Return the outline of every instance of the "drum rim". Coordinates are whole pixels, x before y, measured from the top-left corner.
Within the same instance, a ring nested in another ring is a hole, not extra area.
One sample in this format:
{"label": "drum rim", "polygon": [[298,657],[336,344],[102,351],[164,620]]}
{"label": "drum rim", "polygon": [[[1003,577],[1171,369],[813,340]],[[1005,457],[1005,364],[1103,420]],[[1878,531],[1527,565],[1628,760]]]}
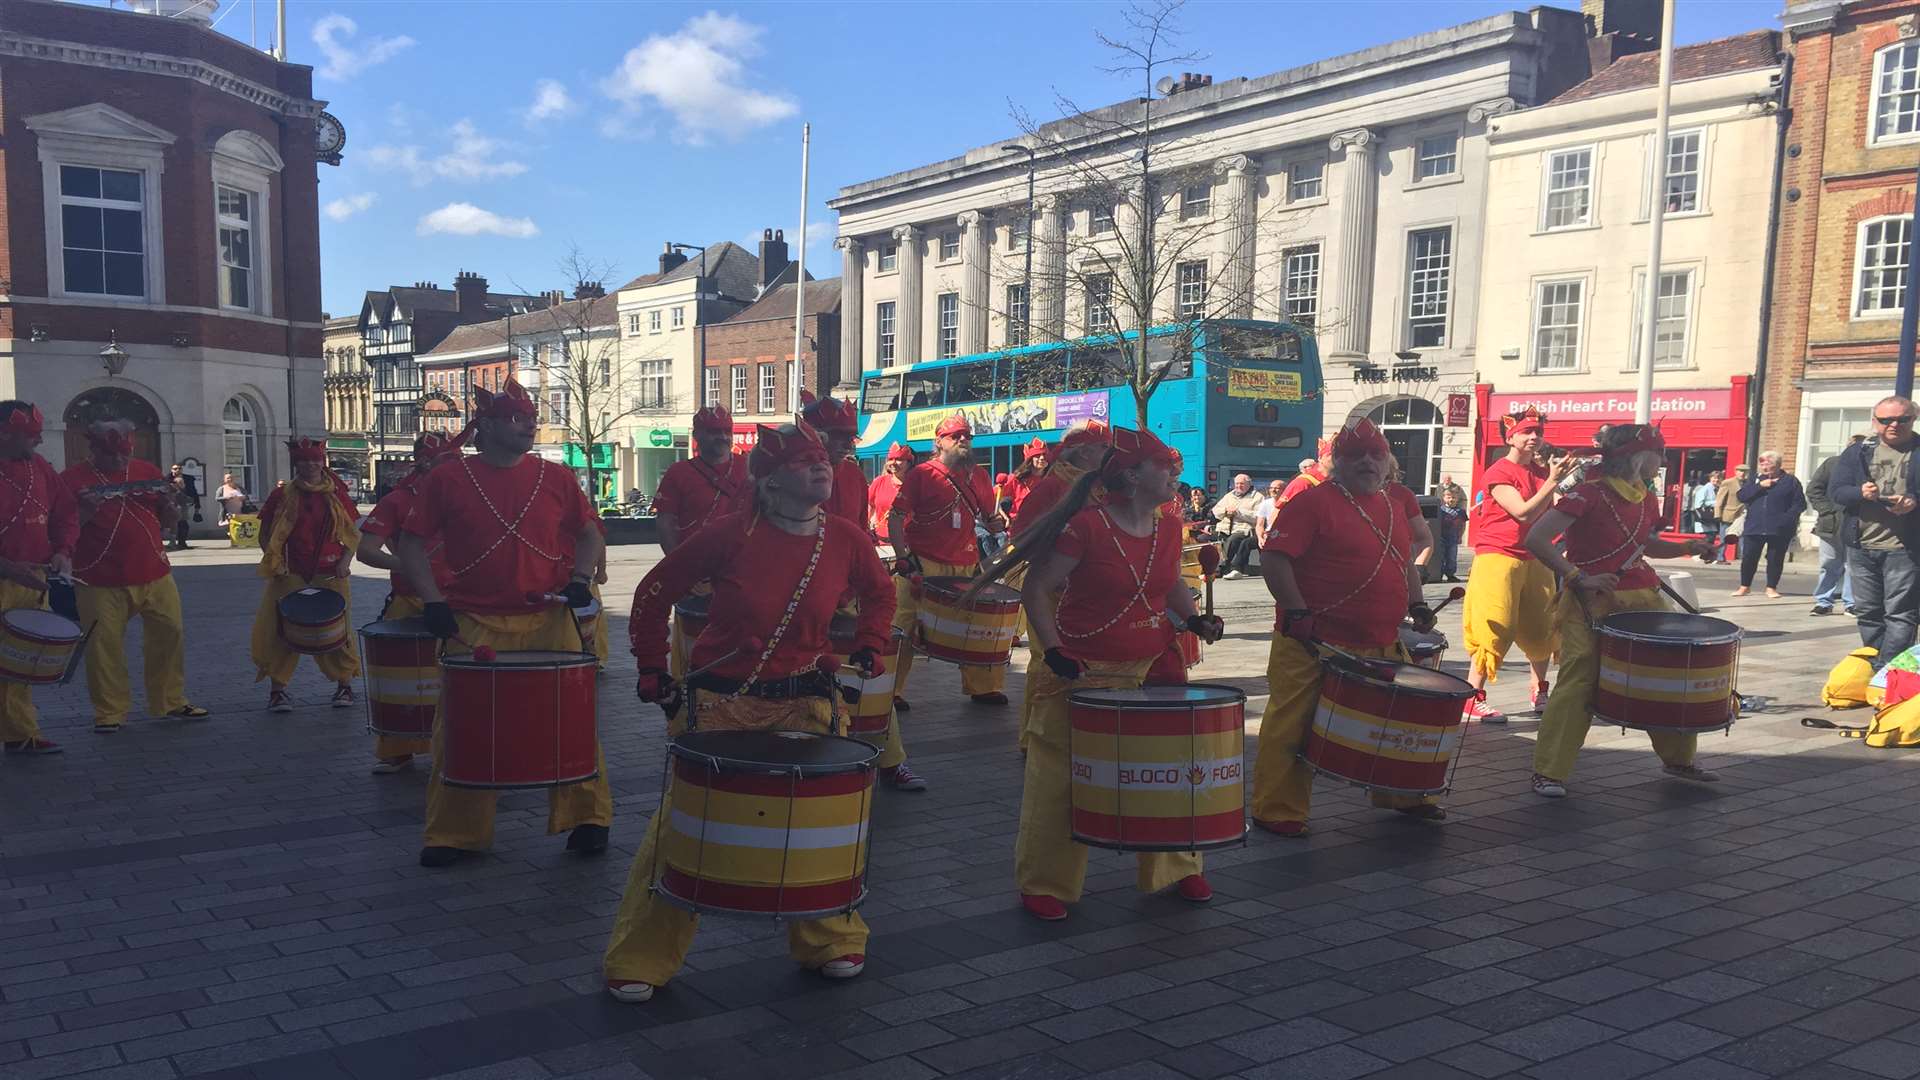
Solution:
{"label": "drum rim", "polygon": [[861,874],[859,892],[845,905],[822,910],[771,911],[751,911],[738,908],[710,906],[678,896],[659,881],[650,882],[651,891],[665,902],[679,909],[704,916],[732,918],[811,921],[848,913],[862,905],[870,895],[864,868]]}
{"label": "drum rim", "polygon": [[[1069,705],[1077,702],[1117,711],[1161,711],[1174,705],[1170,702],[1153,704],[1122,704],[1091,701],[1083,699],[1081,695],[1094,694],[1112,690],[1142,690],[1145,686],[1132,688],[1119,687],[1109,688],[1088,688],[1070,691],[1068,695]],[[1228,698],[1191,703],[1200,707],[1213,707],[1234,704],[1244,705],[1248,698],[1246,692],[1236,687],[1223,684],[1201,683],[1176,684],[1181,688],[1225,691],[1233,696]]]}
{"label": "drum rim", "polygon": [[1236,837],[1198,843],[1179,843],[1161,844],[1106,841],[1089,838],[1076,829],[1071,831],[1074,841],[1085,846],[1115,851],[1161,853],[1206,851],[1245,844],[1250,834],[1250,827],[1243,821],[1240,834]]}
{"label": "drum rim", "polygon": [[[668,740],[667,749],[670,758],[677,758],[716,767],[716,771],[762,775],[793,775],[798,768],[800,777],[840,775],[867,770],[878,771],[877,760],[881,749],[866,740],[829,733],[804,732],[816,738],[831,738],[864,746],[872,755],[858,762],[824,765],[815,764],[801,765],[790,762],[764,762],[734,757],[724,757],[682,746],[679,741],[687,735],[720,733],[692,731]],[[761,731],[741,733],[771,734],[781,729],[766,729]]]}
{"label": "drum rim", "polygon": [[[14,608],[0,613],[0,623],[4,623],[6,629],[23,638],[41,644],[59,645],[76,643],[85,637],[86,631],[79,623],[51,610],[42,608]],[[44,634],[18,625],[10,620],[17,613],[43,616],[57,620],[72,628],[71,633],[60,637],[50,637]]]}
{"label": "drum rim", "polygon": [[1639,731],[1668,731],[1682,733],[1709,733],[1730,729],[1738,721],[1737,708],[1724,722],[1711,725],[1655,725],[1636,722],[1629,722],[1607,717],[1597,712],[1593,714],[1593,724]]}
{"label": "drum rim", "polygon": [[[956,595],[963,593],[976,579],[971,577],[955,575],[924,576],[921,583],[924,590],[937,586],[944,589],[949,587],[938,584],[945,582],[958,582],[960,587],[952,589]],[[1010,601],[1004,598],[991,598],[991,602],[1018,604],[1020,594],[1018,590],[997,581],[986,584],[976,599],[990,599],[987,589],[1003,589],[1013,597]]]}
{"label": "drum rim", "polygon": [[[425,629],[425,620],[418,616],[397,619],[379,619],[357,627],[357,633],[365,637],[384,637],[399,640],[416,640],[420,638],[435,638],[431,631]],[[422,628],[418,633],[404,633],[391,630],[379,630],[378,627],[404,622],[418,622]]]}
{"label": "drum rim", "polygon": [[1394,659],[1389,657],[1364,658],[1372,662],[1391,663],[1398,667],[1412,668],[1422,672],[1430,672],[1447,678],[1464,690],[1464,694],[1380,679],[1336,664],[1337,656],[1322,657],[1323,676],[1330,672],[1337,672],[1340,676],[1372,686],[1416,696],[1440,700],[1472,698],[1477,691],[1466,680],[1441,669]]}
{"label": "drum rim", "polygon": [[[1615,612],[1603,617],[1598,628],[1601,635],[1639,642],[1677,646],[1694,645],[1725,645],[1743,640],[1745,629],[1732,621],[1704,615],[1657,610],[1643,611]],[[1730,630],[1705,639],[1682,639],[1655,636],[1607,626],[1610,619],[1641,614],[1675,615],[1690,618],[1696,618],[1728,626]]]}
{"label": "drum rim", "polygon": [[[496,652],[496,659],[492,661],[480,661],[473,658],[471,653],[441,656],[439,660],[441,666],[467,668],[474,670],[505,669],[520,671],[543,670],[561,670],[598,664],[597,654],[587,651],[563,650],[506,650]],[[550,653],[572,657],[564,661],[545,660],[535,663],[504,663],[498,658],[525,652]]]}

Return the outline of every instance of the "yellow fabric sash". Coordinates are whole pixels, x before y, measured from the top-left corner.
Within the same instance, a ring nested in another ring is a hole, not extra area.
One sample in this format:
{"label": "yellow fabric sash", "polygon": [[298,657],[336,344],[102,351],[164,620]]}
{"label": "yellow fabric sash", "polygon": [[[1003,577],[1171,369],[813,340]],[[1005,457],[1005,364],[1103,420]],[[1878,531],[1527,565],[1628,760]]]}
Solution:
{"label": "yellow fabric sash", "polygon": [[1630,480],[1612,476],[1603,477],[1604,484],[1628,503],[1637,505],[1645,499],[1649,491],[1646,485],[1636,480]]}
{"label": "yellow fabric sash", "polygon": [[353,518],[335,494],[337,482],[331,470],[325,470],[318,481],[311,484],[295,476],[288,489],[297,493],[283,500],[275,516],[272,530],[262,546],[262,557],[258,569],[259,576],[270,579],[290,572],[285,557],[286,544],[296,523],[304,500],[299,494],[324,492],[330,517],[329,538],[338,542],[351,554],[358,547],[359,533]]}

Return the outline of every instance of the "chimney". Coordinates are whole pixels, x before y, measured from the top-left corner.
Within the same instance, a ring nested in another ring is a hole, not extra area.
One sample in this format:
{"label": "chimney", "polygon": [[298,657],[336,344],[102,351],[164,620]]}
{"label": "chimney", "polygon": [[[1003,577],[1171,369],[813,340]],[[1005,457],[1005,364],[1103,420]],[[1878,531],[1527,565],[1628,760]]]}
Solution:
{"label": "chimney", "polygon": [[1182,93],[1207,87],[1212,85],[1213,80],[1211,75],[1198,73],[1182,72],[1172,88],[1167,91],[1167,96],[1172,96]]}
{"label": "chimney", "polygon": [[491,317],[485,304],[488,287],[487,279],[480,275],[462,270],[454,278],[454,288],[457,298],[457,309],[463,322],[483,321]]}
{"label": "chimney", "polygon": [[664,274],[687,262],[687,256],[673,247],[671,243],[667,243],[659,260],[659,273]]}
{"label": "chimney", "polygon": [[1661,0],[1582,0],[1581,11],[1587,22],[1589,65],[1590,71],[1597,73],[1624,56],[1658,49],[1662,31]]}
{"label": "chimney", "polygon": [[788,248],[781,230],[768,229],[763,231],[763,237],[758,246],[760,265],[758,286],[760,294],[764,294],[773,282],[790,264]]}
{"label": "chimney", "polygon": [[603,283],[598,281],[581,281],[576,286],[572,295],[575,300],[597,299],[604,298],[606,294]]}

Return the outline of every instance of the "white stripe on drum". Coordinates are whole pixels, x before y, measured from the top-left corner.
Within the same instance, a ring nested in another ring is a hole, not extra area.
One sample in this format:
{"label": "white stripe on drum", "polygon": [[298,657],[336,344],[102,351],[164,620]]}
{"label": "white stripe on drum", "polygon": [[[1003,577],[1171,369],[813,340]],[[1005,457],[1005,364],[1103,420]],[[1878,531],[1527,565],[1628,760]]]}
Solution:
{"label": "white stripe on drum", "polygon": [[1312,726],[1315,731],[1343,744],[1404,754],[1424,754],[1434,756],[1452,756],[1462,735],[1458,724],[1439,729],[1424,726],[1404,725],[1391,728],[1377,718],[1336,710],[1324,702],[1316,710]]}
{"label": "white stripe on drum", "polygon": [[799,828],[787,828],[741,825],[707,821],[674,809],[670,812],[672,830],[693,841],[704,839],[709,843],[767,850],[825,850],[852,846],[859,842],[866,823],[842,826]]}
{"label": "white stripe on drum", "polygon": [[[1194,761],[1142,762],[1135,761],[1121,762],[1075,756],[1072,760],[1072,783],[1106,789],[1124,788],[1130,791],[1205,791],[1242,786],[1244,779],[1243,758],[1235,757]],[[1191,782],[1189,771],[1193,766],[1204,770],[1205,777],[1198,785]],[[1120,774],[1124,767],[1128,775],[1123,786]]]}

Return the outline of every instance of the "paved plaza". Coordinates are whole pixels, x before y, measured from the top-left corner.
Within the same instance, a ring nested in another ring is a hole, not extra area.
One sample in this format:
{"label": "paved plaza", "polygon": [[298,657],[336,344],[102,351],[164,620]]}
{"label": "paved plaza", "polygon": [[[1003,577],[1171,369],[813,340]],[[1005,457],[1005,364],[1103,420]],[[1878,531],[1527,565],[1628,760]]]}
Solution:
{"label": "paved plaza", "polygon": [[[600,992],[599,958],[638,841],[661,788],[664,719],[635,700],[622,616],[598,711],[617,804],[612,852],[598,861],[569,856],[545,830],[545,795],[505,796],[493,854],[438,872],[416,866],[426,771],[373,777],[363,713],[328,709],[326,684],[304,664],[292,715],[267,715],[245,648],[260,585],[248,554],[198,547],[175,561],[190,618],[189,686],[210,721],[140,720],[115,737],[94,736],[82,686],[39,693],[46,728],[67,754],[0,762],[0,1078],[512,1079],[567,1076],[762,1080],[824,1076],[1309,1080],[1526,1077],[1536,1080],[1904,1078],[1920,1072],[1920,759],[1803,729],[1830,663],[1858,642],[1851,619],[1807,617],[1808,562],[1789,571],[1787,600],[1727,599],[1730,571],[1693,566],[1708,606],[1748,627],[1741,688],[1768,701],[1727,735],[1704,738],[1702,761],[1725,779],[1711,788],[1664,779],[1643,735],[1595,729],[1564,802],[1528,791],[1534,721],[1469,731],[1444,826],[1373,811],[1355,789],[1322,782],[1310,840],[1265,836],[1207,858],[1213,904],[1134,893],[1131,857],[1095,852],[1087,897],[1063,924],[1042,924],[1019,912],[1010,872],[1021,780],[1013,710],[967,704],[950,665],[918,664],[905,736],[928,793],[881,792],[874,814],[870,962],[863,978],[831,984],[794,968],[777,926],[708,919],[682,976],[645,1006],[619,1006]],[[1259,581],[1217,587],[1229,634],[1197,674],[1247,691],[1249,728],[1257,726],[1272,608]],[[619,611],[657,550],[616,549],[608,597]],[[374,618],[385,579],[355,579],[355,621]],[[1516,711],[1525,703],[1525,675],[1512,668],[1491,699]],[[1457,607],[1441,623],[1457,638]]]}

